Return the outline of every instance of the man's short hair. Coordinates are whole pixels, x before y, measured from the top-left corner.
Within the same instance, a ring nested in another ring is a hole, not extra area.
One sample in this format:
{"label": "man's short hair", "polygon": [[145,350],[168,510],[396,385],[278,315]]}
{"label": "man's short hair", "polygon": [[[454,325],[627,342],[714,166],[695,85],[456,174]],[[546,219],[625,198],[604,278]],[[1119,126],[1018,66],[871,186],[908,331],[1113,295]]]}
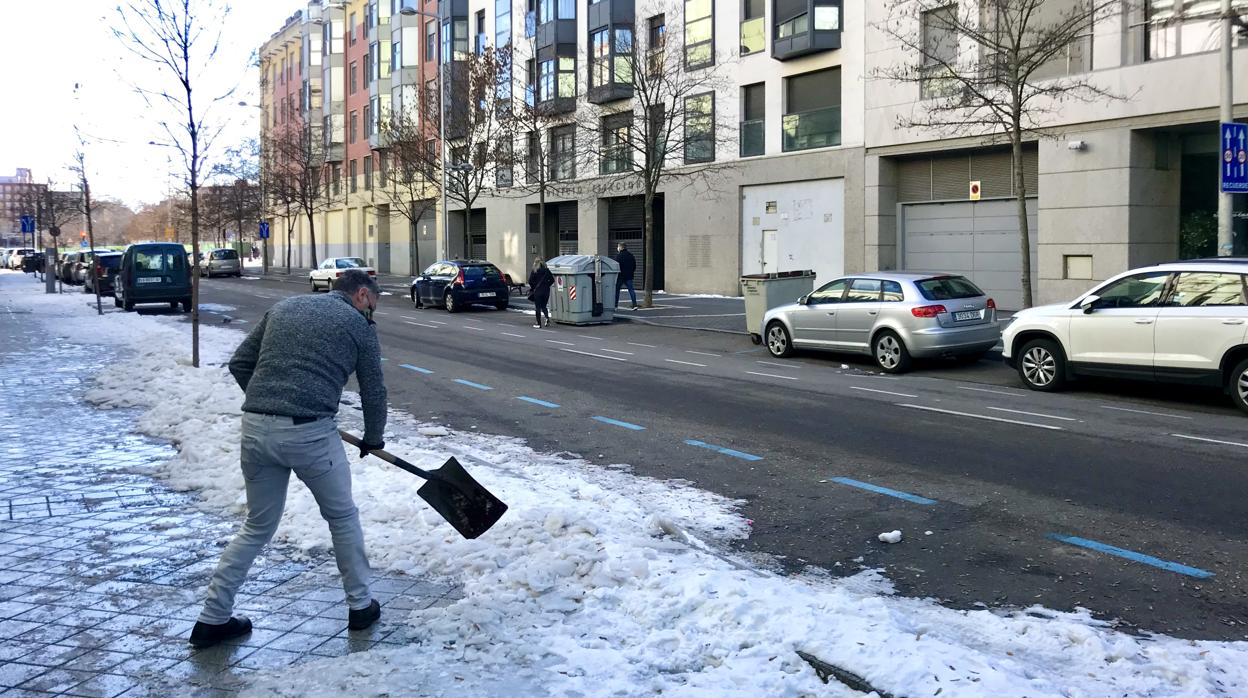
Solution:
{"label": "man's short hair", "polygon": [[334,281],[333,290],[341,291],[350,296],[354,295],[360,288],[366,288],[374,294],[379,296],[381,292],[380,288],[376,280],[366,272],[359,269],[347,269]]}
{"label": "man's short hair", "polygon": [[622,243],[618,243],[618,247],[619,249],[626,250],[627,248],[626,244],[621,242]]}

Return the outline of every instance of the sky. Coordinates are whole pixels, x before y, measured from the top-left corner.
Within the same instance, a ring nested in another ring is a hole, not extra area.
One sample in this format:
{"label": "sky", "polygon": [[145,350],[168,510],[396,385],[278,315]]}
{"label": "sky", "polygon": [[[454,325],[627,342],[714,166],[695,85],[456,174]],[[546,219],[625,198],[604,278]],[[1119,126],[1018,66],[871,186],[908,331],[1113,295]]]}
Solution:
{"label": "sky", "polygon": [[[147,104],[135,89],[176,89],[170,73],[160,73],[131,53],[127,43],[115,37],[112,30],[120,25],[115,0],[63,0],[53,3],[0,0],[7,31],[0,48],[5,103],[0,112],[0,175],[13,175],[16,168],[30,168],[37,182],[52,181],[57,188],[67,189],[77,181],[67,169],[79,142],[73,128],[77,125],[86,138],[85,151],[93,196],[116,198],[132,206],[162,199],[187,176],[177,150],[148,143],[172,141],[160,124],[178,117],[168,106]],[[220,23],[222,43],[214,61],[196,60],[196,108],[207,107],[209,124],[222,130],[208,152],[208,159],[258,133],[259,108],[239,106],[240,101],[259,104],[258,71],[253,65],[255,52],[293,13],[307,4],[296,0],[236,0]],[[224,0],[191,0],[194,6],[226,7]],[[122,0],[137,5],[148,0]]]}

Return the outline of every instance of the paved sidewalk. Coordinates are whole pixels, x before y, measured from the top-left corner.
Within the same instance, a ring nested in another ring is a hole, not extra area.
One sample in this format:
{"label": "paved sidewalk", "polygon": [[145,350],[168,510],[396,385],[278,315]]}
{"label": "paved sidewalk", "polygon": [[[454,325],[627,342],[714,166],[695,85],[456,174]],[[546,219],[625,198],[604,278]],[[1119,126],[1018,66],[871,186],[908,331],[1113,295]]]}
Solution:
{"label": "paved sidewalk", "polygon": [[369,631],[347,632],[344,596],[331,554],[324,552],[309,557],[271,544],[260,558],[238,598],[238,610],[252,618],[257,628],[239,643],[196,652],[185,642],[200,608],[204,588],[222,548],[240,521],[206,514],[194,508],[194,494],[171,491],[141,472],[173,454],[173,447],[133,433],[134,410],[95,410],[81,401],[92,373],[115,359],[108,349],[43,338],[28,314],[0,304],[0,450],[0,694],[5,698],[59,694],[81,696],[226,696],[244,688],[253,672],[354,652],[398,646],[417,640],[404,622],[410,609],[449,604],[459,593],[453,588],[400,575],[376,574],[373,591],[383,604],[383,619]]}

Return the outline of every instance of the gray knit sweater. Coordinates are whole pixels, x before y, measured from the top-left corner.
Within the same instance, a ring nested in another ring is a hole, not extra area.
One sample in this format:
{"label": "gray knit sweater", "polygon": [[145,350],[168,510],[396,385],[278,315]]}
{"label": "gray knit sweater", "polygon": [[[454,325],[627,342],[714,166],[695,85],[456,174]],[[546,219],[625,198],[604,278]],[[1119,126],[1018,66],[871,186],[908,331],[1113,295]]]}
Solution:
{"label": "gray knit sweater", "polygon": [[356,374],[362,400],[365,423],[364,442],[372,444],[381,443],[386,420],[386,395],[381,368],[379,342],[373,325],[353,306],[345,293],[333,291],[326,295],[299,295],[277,302],[240,345],[229,362],[229,369],[245,393],[243,411],[299,417],[332,417],[337,413],[342,391],[352,373]]}

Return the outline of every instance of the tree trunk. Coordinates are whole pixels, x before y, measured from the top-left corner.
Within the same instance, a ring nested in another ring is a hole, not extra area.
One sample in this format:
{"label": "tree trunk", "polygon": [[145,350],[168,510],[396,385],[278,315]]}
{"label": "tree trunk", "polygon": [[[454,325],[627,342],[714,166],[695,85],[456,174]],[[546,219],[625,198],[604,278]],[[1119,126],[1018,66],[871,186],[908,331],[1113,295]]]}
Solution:
{"label": "tree trunk", "polygon": [[1030,308],[1033,304],[1031,255],[1030,257],[1030,234],[1027,210],[1025,176],[1022,158],[1022,135],[1019,125],[1015,123],[1015,128],[1011,134],[1013,161],[1013,171],[1020,236],[1020,245],[1022,258],[1021,279],[1023,294],[1023,308]]}
{"label": "tree trunk", "polygon": [[[83,164],[83,181],[84,211],[87,223],[88,241],[89,247],[92,251],[92,263],[93,267],[98,264],[95,253],[95,244],[93,226],[92,208],[90,195],[89,184],[86,179],[85,170],[85,164]],[[93,284],[93,288],[96,301],[97,315],[102,315],[102,308],[98,278]]]}
{"label": "tree trunk", "polygon": [[311,268],[315,269],[318,265],[318,262],[316,250],[316,241],[314,223],[314,214],[309,212],[306,216],[309,224],[309,237],[311,252]]}
{"label": "tree trunk", "polygon": [[[192,352],[192,365],[195,369],[200,367],[199,336],[199,282],[200,278],[199,259],[199,220],[198,185],[196,173],[192,171],[190,184],[191,212],[192,271],[191,288]],[[192,161],[197,161],[197,142],[193,139],[192,148],[194,153]]]}
{"label": "tree trunk", "polygon": [[465,225],[463,239],[463,247],[464,259],[471,259],[471,208],[466,204],[464,209],[465,215]]}
{"label": "tree trunk", "polygon": [[[539,204],[538,227],[538,237],[543,254],[544,259],[550,259],[552,250],[545,250],[546,234],[546,185],[543,179],[539,184]],[[559,252],[557,248],[554,252]],[[558,240],[555,244],[558,245]]]}
{"label": "tree trunk", "polygon": [[643,308],[653,308],[654,256],[653,213],[652,205],[654,194],[648,186],[644,196],[644,236],[645,256]]}

